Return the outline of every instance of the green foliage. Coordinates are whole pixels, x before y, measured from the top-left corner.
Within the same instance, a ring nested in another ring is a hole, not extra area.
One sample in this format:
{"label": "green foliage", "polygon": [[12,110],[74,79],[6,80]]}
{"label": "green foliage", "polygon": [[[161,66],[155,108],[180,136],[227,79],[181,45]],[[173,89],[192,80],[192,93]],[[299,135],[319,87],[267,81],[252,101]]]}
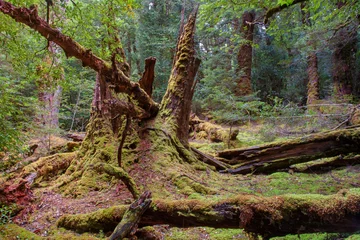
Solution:
{"label": "green foliage", "polygon": [[[132,51],[131,57],[136,59],[137,63],[137,69],[132,71],[140,74],[143,72],[145,59],[151,56],[156,57],[157,61],[155,67],[155,77],[153,98],[159,103],[166,90],[169,77],[172,66],[172,61],[175,51],[181,15],[181,11],[183,6],[183,1],[179,0],[165,1],[155,1],[145,0],[147,1],[142,1],[141,8],[137,10],[137,26],[135,32],[136,37],[135,46],[136,51]],[[193,6],[193,1],[187,1],[185,8],[186,18]]]}
{"label": "green foliage", "polygon": [[0,207],[0,226],[11,222],[11,220],[12,212],[13,212],[12,208],[6,205],[4,205]]}
{"label": "green foliage", "polygon": [[95,73],[88,69],[83,68],[77,61],[73,59],[69,59],[66,63],[65,68],[65,74],[66,76],[65,81],[61,84],[63,89],[62,98],[62,102],[60,110],[59,124],[62,129],[72,131],[84,131],[89,119],[90,115],[90,108],[93,96],[93,89],[94,85]]}
{"label": "green foliage", "polygon": [[12,67],[8,65],[2,65],[0,68],[0,151],[8,151],[21,150],[20,145],[23,139],[24,141],[22,130],[26,129],[28,126],[27,122],[32,115],[32,105],[33,99],[31,96],[27,97],[24,93],[25,90],[22,81],[12,74],[10,72]]}

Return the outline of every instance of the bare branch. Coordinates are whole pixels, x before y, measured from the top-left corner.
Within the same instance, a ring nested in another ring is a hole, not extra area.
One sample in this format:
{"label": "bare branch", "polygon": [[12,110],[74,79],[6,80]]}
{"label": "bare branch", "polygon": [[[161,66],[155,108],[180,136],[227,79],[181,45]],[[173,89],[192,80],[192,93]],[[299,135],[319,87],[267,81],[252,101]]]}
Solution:
{"label": "bare branch", "polygon": [[21,7],[16,7],[10,3],[2,0],[0,0],[0,11],[14,19],[16,21],[25,24],[39,33],[49,41],[52,41],[61,47],[64,51],[67,57],[75,57],[82,61],[83,66],[87,66],[93,69],[98,72],[101,71],[110,71],[110,66],[106,62],[92,53],[90,49],[86,49],[70,37],[63,34],[58,30],[50,27],[48,23],[43,19],[39,17],[37,10],[37,6],[33,6],[29,8]]}
{"label": "bare branch", "polygon": [[294,5],[298,3],[304,2],[309,0],[295,0],[290,4],[283,4],[276,7],[272,8],[268,10],[267,11],[265,15],[264,22],[266,24],[268,23],[269,19],[270,18],[275,14],[283,10],[284,9]]}

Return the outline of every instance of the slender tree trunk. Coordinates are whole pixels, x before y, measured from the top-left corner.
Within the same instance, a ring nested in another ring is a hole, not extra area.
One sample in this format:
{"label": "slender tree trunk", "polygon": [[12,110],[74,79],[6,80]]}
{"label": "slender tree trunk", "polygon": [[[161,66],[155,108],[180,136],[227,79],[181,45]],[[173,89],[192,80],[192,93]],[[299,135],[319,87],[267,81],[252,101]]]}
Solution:
{"label": "slender tree trunk", "polygon": [[81,89],[79,89],[78,92],[75,107],[74,105],[74,109],[71,123],[70,130],[69,129],[70,133],[73,129],[75,122],[76,116],[78,109],[78,108],[80,101],[81,93]]}
{"label": "slender tree trunk", "polygon": [[248,95],[252,93],[251,78],[252,56],[252,46],[254,27],[252,23],[255,19],[255,12],[251,11],[245,11],[242,16],[242,21],[240,29],[241,34],[246,43],[242,44],[240,47],[237,58],[238,60],[238,68],[239,78],[236,91],[234,92],[239,96],[243,96]]}
{"label": "slender tree trunk", "polygon": [[308,75],[307,94],[307,105],[309,105],[314,104],[318,99],[319,101],[319,78],[318,71],[317,56],[315,52],[311,52],[307,59],[308,64],[307,71]]}
{"label": "slender tree trunk", "polygon": [[[307,105],[309,105],[314,104],[318,99],[319,101],[319,83],[318,64],[317,60],[318,61],[316,53],[316,46],[314,41],[308,41],[308,45],[313,47],[313,51],[310,52],[307,58],[307,71],[308,75],[307,90]],[[301,2],[301,4],[302,24],[305,26],[311,26],[310,17],[310,13],[305,10],[306,8],[306,2]]]}

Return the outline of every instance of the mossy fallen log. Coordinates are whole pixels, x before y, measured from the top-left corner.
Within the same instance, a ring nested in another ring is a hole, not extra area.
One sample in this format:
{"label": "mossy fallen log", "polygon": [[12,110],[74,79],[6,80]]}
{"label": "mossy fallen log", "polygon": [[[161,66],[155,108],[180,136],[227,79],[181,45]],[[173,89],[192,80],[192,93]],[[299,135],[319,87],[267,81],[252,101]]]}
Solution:
{"label": "mossy fallen log", "polygon": [[[289,234],[295,234],[319,232],[355,232],[360,230],[360,189],[343,190],[336,194],[327,196],[311,194],[303,195],[286,195],[270,197],[262,197],[251,195],[240,195],[224,200],[164,200],[158,199],[153,201],[149,209],[144,213],[139,224],[141,226],[160,224],[168,224],[179,227],[207,226],[221,228],[242,228],[246,231],[260,235],[267,239],[274,236],[281,236]],[[106,231],[111,231],[123,216],[128,206],[115,206],[108,209],[103,209],[92,213],[75,215],[65,215],[58,220],[58,226],[81,232],[90,231],[97,232],[101,230]]]}
{"label": "mossy fallen log", "polygon": [[[290,166],[290,169],[294,171],[295,172],[306,172],[310,173],[317,172],[321,172],[331,170],[329,169],[345,166],[351,166],[356,164],[360,164],[360,155],[356,155],[350,154],[351,155],[342,156],[344,155],[339,155],[334,157],[323,159],[318,160],[305,163],[297,164]],[[359,185],[360,187],[360,182]]]}
{"label": "mossy fallen log", "polygon": [[360,153],[360,128],[355,128],[351,129],[347,129],[332,131],[310,135],[306,137],[280,142],[247,148],[227,150],[217,153],[217,156],[223,159],[226,159],[225,162],[231,165],[238,164],[235,169],[228,169],[227,172],[235,174],[260,173],[270,173],[278,170],[287,168],[292,165],[310,161],[317,159],[337,156],[352,153]]}

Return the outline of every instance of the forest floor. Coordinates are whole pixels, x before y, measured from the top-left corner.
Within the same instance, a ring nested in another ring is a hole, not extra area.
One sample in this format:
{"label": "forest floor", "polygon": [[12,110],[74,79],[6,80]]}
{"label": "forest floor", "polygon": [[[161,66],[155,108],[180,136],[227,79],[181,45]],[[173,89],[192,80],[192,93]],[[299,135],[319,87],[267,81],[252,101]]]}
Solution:
{"label": "forest floor", "polygon": [[[81,235],[55,227],[58,219],[65,214],[75,214],[88,213],[100,209],[121,204],[128,204],[132,202],[132,196],[122,183],[110,186],[106,191],[92,191],[80,198],[75,198],[64,196],[53,189],[51,179],[47,184],[39,186],[33,189],[33,201],[18,215],[12,219],[13,222],[37,235],[29,235],[30,233],[17,230],[17,226],[12,224],[0,225],[0,239],[37,239],[37,236],[41,239],[102,239],[110,234],[101,231],[97,233]],[[198,179],[209,185],[217,184],[225,186],[217,189],[217,195],[224,197],[240,193],[264,196],[271,196],[287,194],[321,194],[325,195],[334,194],[343,189],[355,188],[360,182],[360,165],[354,165],[331,170],[326,172],[296,173],[284,171],[266,175],[230,175],[224,174],[219,178],[211,176],[205,171],[201,172]],[[247,235],[240,229],[216,229],[207,227],[185,228],[176,228],[162,225],[154,227],[164,239],[248,239]],[[254,123],[250,123],[245,126],[241,126],[237,141],[242,146],[249,146],[271,141],[276,141],[280,139],[289,138],[289,134],[280,134],[285,131]],[[334,234],[319,233],[315,234],[290,235],[285,237],[272,238],[277,239],[360,239],[360,234]],[[192,145],[205,152],[212,153],[225,148],[224,143],[214,143],[194,141]],[[191,199],[207,199],[199,193],[188,194],[185,196],[183,192],[173,189],[168,190],[174,199],[180,199],[185,197]],[[45,145],[40,145],[32,156],[22,160],[27,163],[35,160],[46,152]],[[54,137],[51,141],[51,149],[61,150],[61,146],[65,146],[68,140],[62,138]],[[280,132],[279,134],[269,133],[269,129]],[[153,178],[157,178],[155,171]]]}

